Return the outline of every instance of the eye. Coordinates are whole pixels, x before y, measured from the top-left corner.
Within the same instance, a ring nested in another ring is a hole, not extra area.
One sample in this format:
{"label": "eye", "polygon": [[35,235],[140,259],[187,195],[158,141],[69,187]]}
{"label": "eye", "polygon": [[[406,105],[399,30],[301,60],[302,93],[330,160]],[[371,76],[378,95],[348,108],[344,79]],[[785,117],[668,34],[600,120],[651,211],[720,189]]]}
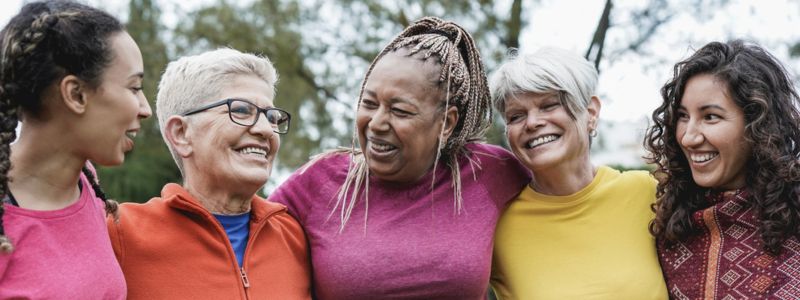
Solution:
{"label": "eye", "polygon": [[408,117],[414,115],[414,113],[402,109],[396,108],[392,108],[391,110],[394,115],[401,117]]}
{"label": "eye", "polygon": [[525,114],[515,113],[506,116],[506,123],[508,124],[512,124],[517,123],[525,119]]}
{"label": "eye", "polygon": [[251,116],[256,113],[255,112],[255,106],[251,105],[248,103],[240,101],[236,101],[231,103],[230,108],[230,113],[235,115],[238,116]]}
{"label": "eye", "polygon": [[375,109],[379,106],[375,101],[367,99],[362,99],[361,103],[361,107],[365,108],[366,109]]}
{"label": "eye", "polygon": [[722,117],[716,114],[707,114],[704,116],[704,120],[709,121],[717,121],[721,119],[722,119]]}
{"label": "eye", "polygon": [[551,111],[561,106],[561,103],[559,102],[553,102],[551,103],[547,103],[543,105],[541,110],[544,111]]}
{"label": "eye", "polygon": [[143,87],[141,86],[137,86],[139,87],[132,87],[130,88],[131,90],[134,94],[139,93],[143,90]]}
{"label": "eye", "polygon": [[689,116],[686,112],[682,111],[678,111],[677,114],[678,120],[681,121],[685,121],[689,119]]}

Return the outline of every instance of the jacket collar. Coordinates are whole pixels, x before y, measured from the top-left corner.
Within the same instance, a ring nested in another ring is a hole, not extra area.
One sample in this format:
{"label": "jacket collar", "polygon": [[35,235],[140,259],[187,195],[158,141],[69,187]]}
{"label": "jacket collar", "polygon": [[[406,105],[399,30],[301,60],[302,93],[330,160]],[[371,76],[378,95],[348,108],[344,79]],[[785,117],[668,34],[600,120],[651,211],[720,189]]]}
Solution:
{"label": "jacket collar", "polygon": [[[212,214],[193,196],[185,189],[180,185],[173,183],[169,183],[162,188],[161,197],[170,207],[195,214],[204,216],[208,218],[213,218]],[[257,195],[253,195],[251,205],[251,222],[258,223],[266,219],[275,214],[286,210],[286,207],[280,204],[269,202]]]}

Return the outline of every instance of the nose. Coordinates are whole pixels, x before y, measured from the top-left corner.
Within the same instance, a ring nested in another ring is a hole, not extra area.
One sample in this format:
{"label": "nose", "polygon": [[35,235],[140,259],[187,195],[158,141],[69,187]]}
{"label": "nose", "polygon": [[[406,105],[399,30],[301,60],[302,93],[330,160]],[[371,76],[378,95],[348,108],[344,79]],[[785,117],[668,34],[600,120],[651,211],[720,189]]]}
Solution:
{"label": "nose", "polygon": [[273,130],[273,126],[269,121],[267,117],[260,113],[258,119],[257,117],[256,123],[250,126],[249,130],[252,134],[264,137],[264,138],[268,139],[276,134]]}
{"label": "nose", "polygon": [[525,124],[525,129],[529,131],[534,131],[545,125],[545,123],[544,118],[543,118],[535,113],[528,113],[526,117]]}
{"label": "nose", "polygon": [[384,108],[380,108],[375,110],[370,119],[368,126],[370,130],[378,132],[383,131],[387,131],[389,128],[389,124],[388,120],[390,116],[390,112]]}
{"label": "nose", "polygon": [[140,119],[144,119],[149,117],[152,115],[152,111],[149,103],[147,99],[144,95],[142,95],[139,100],[139,107],[138,118]]}
{"label": "nose", "polygon": [[682,136],[680,127],[678,131],[679,136],[679,140],[682,145],[687,148],[699,146],[703,143],[704,139],[700,126],[691,122],[687,122],[683,124]]}

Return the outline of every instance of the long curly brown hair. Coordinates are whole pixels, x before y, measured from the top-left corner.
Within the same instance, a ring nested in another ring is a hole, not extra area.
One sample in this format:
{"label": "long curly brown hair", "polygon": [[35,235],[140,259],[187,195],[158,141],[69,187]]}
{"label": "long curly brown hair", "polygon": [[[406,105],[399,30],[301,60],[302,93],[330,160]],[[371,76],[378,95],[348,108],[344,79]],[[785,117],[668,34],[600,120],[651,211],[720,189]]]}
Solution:
{"label": "long curly brown hair", "polygon": [[676,134],[677,114],[686,84],[694,75],[709,74],[727,84],[728,94],[743,111],[746,120],[744,141],[752,146],[752,154],[745,165],[746,179],[746,188],[752,196],[749,200],[753,206],[760,221],[759,231],[765,250],[771,253],[779,253],[781,244],[789,237],[798,235],[800,231],[800,200],[798,196],[800,177],[800,115],[798,108],[800,101],[788,73],[777,59],[758,45],[738,40],[725,43],[713,42],[705,45],[690,57],[674,65],[674,76],[661,89],[663,103],[652,114],[653,124],[647,131],[644,143],[650,154],[648,160],[658,166],[653,175],[660,180],[657,189],[657,200],[653,207],[657,217],[650,225],[650,231],[657,239],[669,243],[685,239],[700,231],[691,221],[693,213],[710,205],[704,199],[710,189],[698,186],[693,180],[687,159],[681,150]]}

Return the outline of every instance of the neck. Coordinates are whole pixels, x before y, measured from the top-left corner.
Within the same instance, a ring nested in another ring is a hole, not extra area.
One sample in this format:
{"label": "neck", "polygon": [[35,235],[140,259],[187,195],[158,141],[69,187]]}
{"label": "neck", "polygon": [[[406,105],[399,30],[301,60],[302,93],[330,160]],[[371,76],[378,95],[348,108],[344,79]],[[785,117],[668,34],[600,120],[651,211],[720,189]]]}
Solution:
{"label": "neck", "polygon": [[535,170],[533,173],[533,179],[529,185],[537,192],[545,195],[564,196],[571,195],[576,193],[590,184],[594,178],[596,170],[589,160],[587,155],[586,159],[571,161],[573,162],[562,163],[552,168],[547,168],[543,170]]}
{"label": "neck", "polygon": [[80,193],[77,184],[81,170],[87,159],[68,148],[69,142],[65,140],[63,132],[55,134],[43,127],[31,126],[23,126],[18,140],[12,145],[11,157],[12,167],[9,173],[9,188],[21,207],[36,210],[52,210],[65,207],[77,201]]}
{"label": "neck", "polygon": [[246,188],[245,184],[233,183],[227,182],[223,180],[215,180],[198,176],[193,176],[190,174],[198,174],[197,170],[186,170],[186,177],[183,184],[184,188],[204,206],[207,210],[213,214],[227,215],[242,214],[250,211],[252,199],[259,187],[251,188]]}

